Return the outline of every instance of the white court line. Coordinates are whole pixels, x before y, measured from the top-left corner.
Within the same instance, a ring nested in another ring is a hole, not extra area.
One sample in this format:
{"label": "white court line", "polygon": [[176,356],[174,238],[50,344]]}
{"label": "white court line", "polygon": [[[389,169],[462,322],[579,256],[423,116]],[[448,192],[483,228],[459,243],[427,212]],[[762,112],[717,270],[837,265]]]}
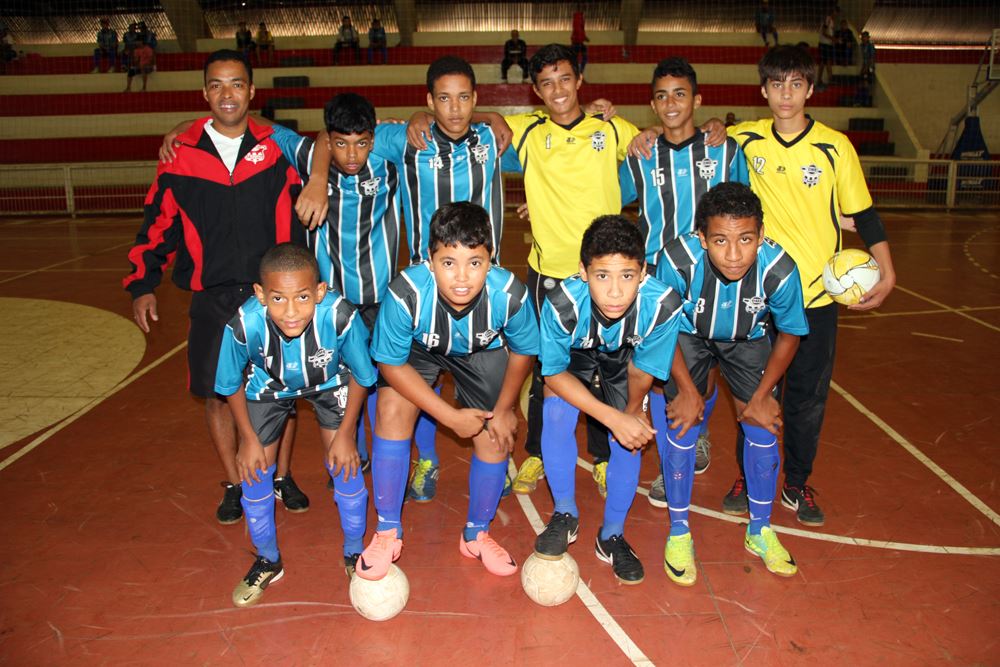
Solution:
{"label": "white court line", "polygon": [[961,310],[950,307],[945,304],[929,298],[921,294],[898,285],[896,285],[895,289],[911,295],[948,311],[975,322],[995,331],[1000,332],[1000,328],[982,320],[967,314]]}
{"label": "white court line", "polygon": [[868,327],[861,325],[853,325],[838,323],[838,327],[862,330],[866,330]]}
{"label": "white court line", "polygon": [[0,280],[0,284],[7,283],[69,263],[93,257],[112,250],[134,244],[134,241],[129,241],[96,251],[97,252],[75,257],[36,269],[27,271],[15,276]]}
{"label": "white court line", "polygon": [[[941,554],[993,556],[1000,555],[1000,547],[973,547],[929,545],[895,542],[851,537],[781,526],[771,524],[775,532],[815,540],[854,546],[904,551]],[[690,510],[695,513],[736,524],[748,524],[748,519],[729,515],[693,504],[690,504]],[[593,465],[579,457],[576,465],[592,473]],[[650,492],[640,485],[636,492],[647,497]]]}
{"label": "white court line", "polygon": [[974,307],[963,306],[955,308],[918,310],[910,311],[898,311],[886,313],[874,311],[861,315],[840,315],[838,318],[838,323],[843,320],[853,320],[864,319],[868,320],[879,319],[890,317],[924,315],[930,315],[945,314],[953,312],[961,312],[992,311],[1000,309],[1000,306],[984,306]]}
{"label": "white court line", "polygon": [[831,387],[854,407],[918,460],[933,472],[961,496],[997,525],[1000,525],[1000,516],[932,460],[884,421],[867,408],[851,394],[834,381],[831,381]]}
{"label": "white court line", "polygon": [[0,472],[39,446],[51,437],[83,416],[112,395],[131,384],[167,360],[172,356],[187,346],[188,342],[184,341],[144,368],[125,379],[103,394],[94,398],[80,409],[46,431],[16,452],[0,462]]}
{"label": "white court line", "polygon": [[964,343],[964,339],[955,338],[951,337],[943,336],[933,334],[911,331],[911,335],[922,337],[935,339],[947,341],[951,342]]}
{"label": "white court line", "polygon": [[[654,663],[645,655],[581,579],[576,590],[576,595],[583,603],[589,612],[618,646],[633,665],[648,666],[652,667]],[[533,503],[528,495],[515,494],[522,510],[536,534],[540,534],[544,529],[545,525]],[[517,470],[511,459],[508,464],[508,472],[512,477],[516,477]]]}

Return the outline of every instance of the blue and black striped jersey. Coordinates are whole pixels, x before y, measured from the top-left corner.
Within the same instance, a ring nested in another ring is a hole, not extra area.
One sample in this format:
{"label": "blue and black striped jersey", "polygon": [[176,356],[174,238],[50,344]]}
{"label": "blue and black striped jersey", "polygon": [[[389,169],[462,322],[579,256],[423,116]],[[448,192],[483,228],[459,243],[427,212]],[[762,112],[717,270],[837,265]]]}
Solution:
{"label": "blue and black striped jersey", "polygon": [[456,141],[442,133],[436,123],[432,123],[426,150],[418,150],[406,143],[406,125],[380,124],[376,129],[375,154],[395,164],[401,173],[402,203],[409,244],[411,264],[430,259],[429,232],[431,218],[436,210],[446,203],[468,201],[482,206],[490,216],[493,240],[493,263],[498,264],[504,211],[503,188],[496,137],[488,124],[474,123],[465,137]]}
{"label": "blue and black striped jersey", "polygon": [[490,267],[484,288],[472,303],[460,313],[440,299],[437,284],[427,263],[419,263],[403,269],[390,285],[390,296],[380,308],[371,345],[372,356],[377,362],[398,365],[406,364],[413,342],[433,353],[451,356],[464,356],[483,350],[508,346],[512,352],[525,355],[537,355],[539,344],[538,326],[533,307],[527,303],[527,290],[523,283],[508,270],[495,266]]}
{"label": "blue and black striped jersey", "polygon": [[[399,180],[396,165],[370,154],[367,163],[357,175],[345,175],[331,165],[328,177],[329,210],[326,222],[309,233],[309,243],[318,261],[322,279],[356,305],[370,305],[382,302],[389,283],[397,272],[399,225]],[[277,125],[273,136],[286,157],[296,168],[304,181],[309,178],[314,140]]]}
{"label": "blue and black striped jersey", "polygon": [[619,171],[623,206],[639,199],[639,225],[646,239],[646,261],[652,264],[658,261],[658,255],[670,240],[693,232],[697,202],[710,188],[722,182],[733,180],[747,185],[749,180],[745,158],[737,142],[729,137],[721,146],[710,147],[705,144],[703,134],[697,132],[693,137],[679,145],[670,144],[660,135],[649,159],[629,156],[621,165]]}
{"label": "blue and black striped jersey", "polygon": [[778,331],[801,336],[809,332],[805,316],[800,278],[795,262],[777,243],[765,237],[758,249],[756,261],[741,280],[730,281],[720,274],[711,262],[696,232],[669,242],[657,265],[657,277],[684,296],[684,319],[681,330],[706,339],[729,341],[755,339],[765,335],[770,314]]}
{"label": "blue and black striped jersey", "polygon": [[669,378],[679,327],[682,303],[678,293],[654,278],[648,276],[644,278],[634,302],[621,317],[613,321],[608,320],[593,306],[587,282],[579,276],[573,276],[548,292],[540,315],[542,375],[546,376],[555,375],[569,369],[571,349],[614,352],[626,346],[633,349],[631,361],[639,369],[661,380]]}
{"label": "blue and black striped jersey", "polygon": [[[350,376],[363,386],[372,386],[377,378],[368,353],[368,331],[353,305],[337,293],[329,290],[322,302],[317,305],[312,322],[300,336],[288,340],[267,315],[266,307],[253,297],[247,300],[226,327],[223,336],[216,375],[215,392],[231,396],[245,381],[247,400],[276,400],[318,394],[347,384]],[[249,377],[244,373],[249,363]]]}

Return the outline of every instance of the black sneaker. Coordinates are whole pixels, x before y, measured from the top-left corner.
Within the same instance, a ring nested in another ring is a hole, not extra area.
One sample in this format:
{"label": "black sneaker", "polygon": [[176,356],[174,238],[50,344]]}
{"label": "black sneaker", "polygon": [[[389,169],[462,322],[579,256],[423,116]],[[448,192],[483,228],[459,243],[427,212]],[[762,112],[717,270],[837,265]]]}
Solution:
{"label": "black sneaker", "polygon": [[815,490],[806,484],[801,487],[790,486],[786,483],[782,487],[781,501],[782,505],[792,510],[796,511],[797,519],[801,524],[809,526],[822,526],[825,522],[825,516],[814,500]]}
{"label": "black sneaker", "polygon": [[283,575],[283,569],[281,561],[273,563],[262,557],[258,556],[246,575],[235,588],[232,595],[232,601],[236,607],[245,607],[257,603],[263,595],[266,588],[271,584],[279,580]]}
{"label": "black sneaker", "polygon": [[298,488],[289,471],[284,477],[274,477],[274,488],[275,496],[282,501],[286,509],[291,512],[299,513],[307,511],[309,507],[309,498]]}
{"label": "black sneaker", "polygon": [[644,578],[644,568],[633,550],[622,535],[614,535],[606,540],[601,540],[599,533],[595,543],[595,553],[600,560],[610,564],[617,579],[624,584],[634,585],[642,582]]}
{"label": "black sneaker", "polygon": [[361,553],[353,553],[355,554],[345,555],[344,558],[344,564],[346,573],[349,578],[353,577],[357,562],[360,557]]}
{"label": "black sneaker", "polygon": [[568,549],[568,545],[576,541],[578,535],[579,519],[571,514],[562,512],[554,512],[549,522],[543,532],[537,536],[535,544],[535,552],[541,558],[549,560],[559,560]]}
{"label": "black sneaker", "polygon": [[734,515],[745,515],[748,511],[748,499],[745,479],[740,476],[734,483],[731,489],[723,499],[722,504],[723,511],[727,514]]}
{"label": "black sneaker", "polygon": [[224,496],[216,511],[216,516],[219,523],[225,525],[233,524],[239,521],[243,516],[243,510],[241,502],[242,494],[242,489],[240,485],[234,485],[227,482],[221,482],[221,486],[225,489]]}

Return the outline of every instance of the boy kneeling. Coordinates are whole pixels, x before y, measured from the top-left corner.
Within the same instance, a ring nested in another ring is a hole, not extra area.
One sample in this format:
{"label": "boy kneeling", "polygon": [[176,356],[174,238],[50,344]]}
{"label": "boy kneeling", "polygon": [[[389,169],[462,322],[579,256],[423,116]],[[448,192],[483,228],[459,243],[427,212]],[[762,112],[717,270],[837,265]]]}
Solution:
{"label": "boy kneeling", "polygon": [[368,392],[363,388],[375,384],[376,377],[367,349],[368,331],[352,305],[321,281],[316,261],[308,249],[286,242],[266,251],[260,265],[261,282],[254,285],[255,296],[249,299],[225,328],[214,390],[227,397],[241,439],[236,463],[242,482],[242,502],[251,538],[258,555],[253,565],[233,593],[233,603],[240,608],[258,602],[268,585],[284,576],[277,544],[274,516],[274,475],[278,441],[297,398],[304,398],[313,404],[326,450],[326,466],[335,486],[334,494],[344,533],[344,563],[349,575],[362,548],[366,522],[367,493],[354,440],[357,419]]}
{"label": "boy kneeling", "polygon": [[[693,586],[697,577],[688,518],[695,459],[695,443],[704,405],[703,396],[710,370],[717,365],[731,390],[745,437],[743,452],[751,520],[743,542],[747,551],[762,558],[768,570],[782,576],[793,576],[798,568],[769,525],[780,460],[776,437],[782,425],[780,405],[774,396],[775,388],[796,353],[800,337],[808,333],[799,274],[794,260],[777,244],[763,235],[761,203],[746,185],[728,181],[713,188],[699,202],[695,222],[696,232],[668,242],[657,268],[657,276],[684,296],[684,314],[670,381],[665,388],[670,425],[661,454],[670,518],[670,532],[665,550],[664,567],[669,578],[680,585]],[[777,332],[773,343],[766,330],[773,324]]]}
{"label": "boy kneeling", "polygon": [[[541,309],[541,367],[544,383],[542,449],[546,475],[556,505],[546,529],[536,538],[535,551],[541,558],[560,559],[577,536],[579,516],[575,501],[576,425],[580,410],[604,424],[611,433],[604,520],[595,547],[598,558],[610,564],[619,582],[638,585],[645,576],[641,563],[623,536],[624,524],[638,485],[641,462],[638,452],[655,434],[644,411],[644,400],[655,378],[668,379],[678,334],[681,296],[655,278],[646,276],[645,243],[639,228],[621,215],[609,215],[596,218],[582,236],[580,274],[568,279],[549,292]],[[600,380],[601,399],[591,393],[590,387],[596,374]]]}
{"label": "boy kneeling", "polygon": [[[469,481],[469,510],[459,549],[464,556],[480,559],[488,571],[501,576],[515,573],[518,565],[488,533],[504,486],[508,457],[513,447],[518,422],[514,410],[520,390],[538,351],[538,326],[525,286],[510,272],[489,262],[493,251],[489,214],[480,206],[465,201],[443,205],[432,217],[430,228],[430,261],[408,266],[389,284],[389,295],[378,313],[371,350],[380,372],[372,463],[373,485],[379,522],[376,534],[359,559],[357,576],[376,581],[384,576],[402,548],[401,512],[409,466],[410,442],[418,415],[422,410],[463,438],[471,438],[474,448]],[[443,370],[453,375],[459,408],[452,407],[431,389]]]}

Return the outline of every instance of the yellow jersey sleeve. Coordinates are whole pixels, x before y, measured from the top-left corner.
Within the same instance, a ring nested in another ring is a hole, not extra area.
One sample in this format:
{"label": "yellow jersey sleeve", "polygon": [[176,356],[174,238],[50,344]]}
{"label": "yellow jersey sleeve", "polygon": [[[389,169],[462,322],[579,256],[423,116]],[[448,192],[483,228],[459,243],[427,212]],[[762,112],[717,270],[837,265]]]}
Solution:
{"label": "yellow jersey sleeve", "polygon": [[639,128],[630,122],[616,115],[610,122],[614,125],[618,135],[617,159],[620,163],[627,158],[627,150],[630,143],[640,132]]}
{"label": "yellow jersey sleeve", "polygon": [[837,197],[841,213],[847,217],[871,207],[873,203],[859,158],[853,146],[845,135],[838,136],[837,149],[840,156],[837,167],[836,176]]}

